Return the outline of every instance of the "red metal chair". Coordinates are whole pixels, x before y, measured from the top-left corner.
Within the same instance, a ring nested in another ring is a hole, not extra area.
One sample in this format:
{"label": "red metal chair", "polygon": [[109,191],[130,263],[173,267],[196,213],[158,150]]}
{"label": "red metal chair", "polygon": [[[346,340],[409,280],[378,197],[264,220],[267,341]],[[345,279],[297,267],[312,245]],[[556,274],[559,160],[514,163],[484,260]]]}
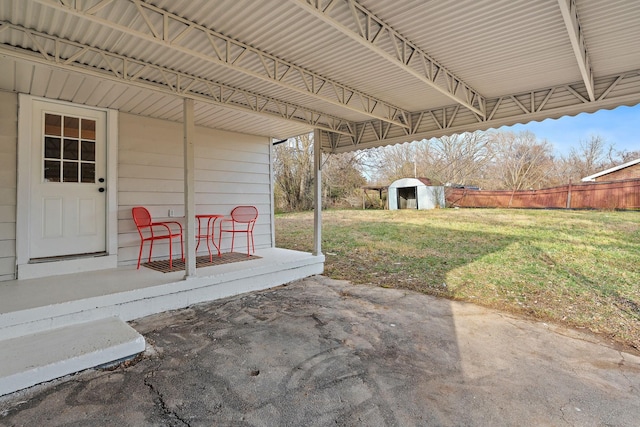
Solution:
{"label": "red metal chair", "polygon": [[233,252],[235,235],[237,233],[246,233],[247,237],[247,256],[250,256],[252,248],[255,254],[255,245],[253,235],[253,231],[258,215],[258,209],[254,206],[237,206],[231,211],[230,218],[223,219],[220,224],[219,242],[221,245],[223,233],[232,233],[232,237],[231,252]]}
{"label": "red metal chair", "polygon": [[[143,207],[134,207],[132,210],[132,215],[141,239],[137,268],[138,270],[140,266],[143,247],[145,241],[150,241],[150,246],[148,262],[151,261],[153,246],[154,241],[159,240],[168,239],[169,243],[169,254],[170,252],[169,268],[172,269],[172,242],[174,238],[180,237],[181,253],[181,259],[184,260],[183,237],[182,225],[178,222],[174,221],[158,222],[153,222],[149,211]],[[172,231],[171,224],[178,225],[179,231]],[[154,231],[154,228],[159,229],[159,231]]]}

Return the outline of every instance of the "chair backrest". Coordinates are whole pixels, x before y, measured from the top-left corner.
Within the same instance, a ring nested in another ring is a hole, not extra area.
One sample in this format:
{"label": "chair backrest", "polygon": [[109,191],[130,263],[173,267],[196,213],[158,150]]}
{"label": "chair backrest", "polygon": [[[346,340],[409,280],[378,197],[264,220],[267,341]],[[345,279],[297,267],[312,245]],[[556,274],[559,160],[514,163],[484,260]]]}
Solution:
{"label": "chair backrest", "polygon": [[149,227],[152,222],[151,216],[149,212],[146,208],[142,207],[132,207],[132,215],[135,223],[138,228],[143,227]]}
{"label": "chair backrest", "polygon": [[258,209],[254,206],[236,206],[231,212],[231,217],[235,222],[248,223],[254,222],[258,216]]}

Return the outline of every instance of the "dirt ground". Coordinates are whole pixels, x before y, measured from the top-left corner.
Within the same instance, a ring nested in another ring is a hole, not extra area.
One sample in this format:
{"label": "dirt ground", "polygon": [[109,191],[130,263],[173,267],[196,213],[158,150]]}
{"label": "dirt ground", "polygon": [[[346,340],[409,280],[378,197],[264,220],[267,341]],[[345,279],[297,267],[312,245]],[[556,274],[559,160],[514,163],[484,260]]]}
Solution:
{"label": "dirt ground", "polygon": [[614,349],[597,337],[546,324],[533,322],[470,304],[440,299],[404,290],[361,286],[317,276],[265,291],[246,294],[140,319],[131,324],[147,339],[147,350],[141,358],[113,369],[92,370],[0,398],[0,424],[4,426],[213,426],[439,426],[527,426],[635,426],[640,418],[640,357]]}

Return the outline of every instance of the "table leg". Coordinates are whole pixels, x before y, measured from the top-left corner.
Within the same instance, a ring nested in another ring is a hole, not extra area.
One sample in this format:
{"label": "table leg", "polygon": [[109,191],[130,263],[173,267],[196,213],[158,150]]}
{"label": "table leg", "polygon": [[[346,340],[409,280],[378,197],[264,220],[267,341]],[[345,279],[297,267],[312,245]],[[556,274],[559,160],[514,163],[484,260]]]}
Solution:
{"label": "table leg", "polygon": [[216,221],[221,217],[214,217],[211,231],[210,235],[212,244],[213,244],[216,249],[218,253],[218,257],[221,257],[220,245],[219,241],[217,245],[215,242],[215,225]]}
{"label": "table leg", "polygon": [[[207,245],[208,253],[209,251],[210,262],[212,262],[212,252],[210,246],[209,240],[212,230],[211,231],[212,226],[214,229],[215,225],[215,222],[216,218],[214,217],[209,217],[207,223],[207,232],[206,237]],[[213,224],[211,221],[213,218]]]}
{"label": "table leg", "polygon": [[209,233],[209,225],[211,218],[208,218],[207,228],[207,232],[206,234],[202,234],[201,229],[201,218],[197,216],[198,226],[198,232],[196,236],[198,240],[196,247],[196,253],[197,251],[202,237],[206,237],[205,238],[207,242],[207,247],[210,259],[210,263],[212,260],[212,254],[209,243],[208,239]]}

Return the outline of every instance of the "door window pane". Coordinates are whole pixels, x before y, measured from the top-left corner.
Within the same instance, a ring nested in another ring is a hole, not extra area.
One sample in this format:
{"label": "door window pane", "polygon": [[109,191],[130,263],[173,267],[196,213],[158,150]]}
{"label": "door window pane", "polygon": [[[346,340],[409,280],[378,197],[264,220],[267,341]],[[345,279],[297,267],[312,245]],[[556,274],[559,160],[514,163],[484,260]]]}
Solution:
{"label": "door window pane", "polygon": [[72,117],[66,116],[64,119],[64,136],[69,137],[79,138],[79,129],[80,119],[76,117]]}
{"label": "door window pane", "polygon": [[79,140],[65,139],[64,142],[64,159],[73,160],[79,160],[79,154],[78,150]]}
{"label": "door window pane", "polygon": [[84,161],[95,161],[95,142],[91,141],[82,141],[81,144],[81,159]]}
{"label": "door window pane", "polygon": [[63,162],[63,182],[78,182],[78,162]]}
{"label": "door window pane", "polygon": [[82,118],[81,125],[81,137],[82,139],[86,139],[95,140],[95,128],[96,124],[95,120],[83,119]]}
{"label": "door window pane", "polygon": [[95,163],[81,163],[81,182],[86,183],[95,183]]}
{"label": "door window pane", "polygon": [[62,128],[61,124],[62,122],[62,116],[58,115],[46,113],[45,116],[45,135],[61,136],[61,132]]}
{"label": "door window pane", "polygon": [[61,139],[53,137],[45,137],[45,152],[44,154],[45,158],[56,159],[61,159]]}
{"label": "door window pane", "polygon": [[44,178],[45,182],[60,182],[60,161],[54,161],[46,160],[44,163]]}
{"label": "door window pane", "polygon": [[88,183],[96,183],[96,177],[96,120],[57,114],[45,113],[44,120],[44,132],[43,139],[44,143],[43,174],[43,182]]}

